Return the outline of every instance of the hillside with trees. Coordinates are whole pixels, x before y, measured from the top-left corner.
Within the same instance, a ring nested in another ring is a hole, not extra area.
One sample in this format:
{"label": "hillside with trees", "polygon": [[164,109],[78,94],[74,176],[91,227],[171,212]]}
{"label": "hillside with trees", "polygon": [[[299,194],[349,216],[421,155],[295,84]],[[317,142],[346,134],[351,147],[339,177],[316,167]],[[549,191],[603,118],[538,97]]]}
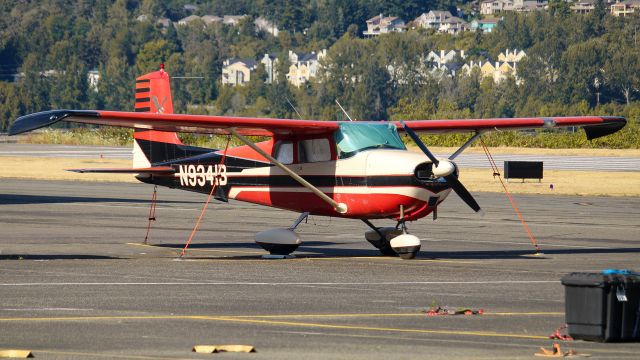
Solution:
{"label": "hillside with trees", "polygon": [[[446,0],[437,1],[325,0],[229,1],[83,0],[79,1],[49,0],[37,1],[3,2],[0,6],[0,133],[19,115],[55,108],[133,109],[134,77],[156,70],[161,61],[172,76],[173,99],[175,112],[298,118],[289,101],[305,119],[340,120],[346,119],[335,103],[336,98],[356,119],[448,119],[478,117],[511,117],[597,114],[626,116],[631,123],[624,131],[591,144],[569,134],[547,134],[537,137],[496,134],[487,139],[494,144],[534,146],[605,146],[623,148],[640,146],[638,119],[640,115],[640,14],[624,18],[612,17],[601,1],[589,15],[573,14],[563,0],[551,0],[549,10],[526,13],[506,13],[492,33],[467,31],[457,35],[443,34],[420,28],[363,39],[366,20],[383,12],[410,21],[426,11],[438,9],[454,10],[465,3]],[[419,70],[429,50],[464,50],[470,59],[486,56],[494,58],[507,49],[523,49],[528,56],[518,65],[518,75],[497,83],[475,72],[450,76],[425,76]],[[248,85],[235,87],[221,85],[221,72],[224,59],[237,57],[258,59],[267,53],[279,56],[278,82],[267,84],[263,67]],[[286,81],[288,51],[309,52],[328,49],[318,78],[297,88]],[[183,26],[163,26],[156,21],[164,17],[174,22],[190,15],[249,15],[234,26],[196,21]],[[281,30],[277,37],[255,28],[254,20],[260,16],[274,22]],[[87,73],[94,69],[101,75],[96,90],[88,86]],[[446,146],[452,137],[434,137],[433,141]],[[390,72],[389,65],[402,71]]]}

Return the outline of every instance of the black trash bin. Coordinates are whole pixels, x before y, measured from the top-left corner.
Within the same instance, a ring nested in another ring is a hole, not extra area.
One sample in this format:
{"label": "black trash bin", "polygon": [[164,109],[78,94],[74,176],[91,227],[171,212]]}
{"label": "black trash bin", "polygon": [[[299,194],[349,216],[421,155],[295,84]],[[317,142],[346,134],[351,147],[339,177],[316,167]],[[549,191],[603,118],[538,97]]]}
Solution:
{"label": "black trash bin", "polygon": [[624,270],[608,270],[601,273],[572,273],[563,277],[561,281],[565,288],[565,316],[569,334],[575,339],[605,342],[624,341],[640,341],[640,274]]}

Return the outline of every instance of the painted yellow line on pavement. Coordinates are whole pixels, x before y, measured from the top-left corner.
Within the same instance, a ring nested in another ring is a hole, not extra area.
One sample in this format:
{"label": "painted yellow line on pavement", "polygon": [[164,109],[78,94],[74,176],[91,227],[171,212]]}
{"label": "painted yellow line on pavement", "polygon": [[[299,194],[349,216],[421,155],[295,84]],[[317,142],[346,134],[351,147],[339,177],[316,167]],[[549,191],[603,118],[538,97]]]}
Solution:
{"label": "painted yellow line on pavement", "polygon": [[[415,313],[345,313],[323,314],[285,314],[263,315],[222,315],[218,316],[200,315],[166,315],[112,316],[81,316],[59,317],[30,317],[0,318],[0,322],[17,322],[22,321],[27,322],[31,321],[35,322],[40,321],[80,321],[103,320],[182,320],[212,318],[237,319],[263,319],[310,318],[322,318],[349,317],[353,318],[360,317],[425,317],[425,313]],[[558,316],[565,314],[561,312],[505,312],[497,313],[485,312],[483,316]]]}
{"label": "painted yellow line on pavement", "polygon": [[515,334],[476,331],[452,330],[409,329],[377,327],[350,325],[338,325],[315,323],[280,321],[261,320],[255,319],[244,319],[229,317],[198,317],[198,319],[207,320],[233,322],[271,325],[280,326],[292,326],[318,328],[356,330],[388,332],[413,333],[449,335],[469,336],[492,337],[531,339],[539,340],[548,339],[548,336],[533,335]]}
{"label": "painted yellow line on pavement", "polygon": [[122,355],[109,353],[105,354],[85,352],[62,351],[46,350],[35,350],[31,352],[33,352],[37,355],[38,354],[65,355],[70,356],[78,356],[100,358],[127,359],[145,359],[153,360],[157,359],[168,360],[186,360],[190,358],[157,357],[159,356],[130,355]]}
{"label": "painted yellow line on pavement", "polygon": [[366,313],[362,314],[294,314],[272,315],[245,315],[223,316],[221,317],[230,318],[237,318],[241,319],[248,318],[284,318],[282,319],[291,318],[324,318],[347,317],[410,317],[425,316],[424,313]]}
{"label": "painted yellow line on pavement", "polygon": [[522,313],[516,312],[507,312],[487,313],[485,311],[484,315],[503,316],[560,316],[560,315],[564,316],[566,314],[563,312],[520,312]]}
{"label": "painted yellow line on pavement", "polygon": [[[311,314],[289,315],[264,315],[230,316],[182,315],[159,315],[137,316],[111,316],[59,317],[32,317],[10,318],[0,318],[0,322],[21,322],[73,321],[120,320],[199,320],[244,323],[260,324],[278,326],[289,326],[334,329],[355,330],[385,332],[414,333],[429,334],[509,338],[532,339],[548,339],[548,336],[502,333],[479,331],[453,330],[420,329],[416,329],[346,325],[285,321],[281,320],[266,320],[270,318],[314,317],[318,318],[339,317],[413,317],[426,315],[419,313],[401,313],[399,314]],[[529,312],[531,313],[495,313],[494,315],[508,316],[559,315],[560,313]]]}
{"label": "painted yellow line on pavement", "polygon": [[[318,318],[341,317],[425,317],[427,314],[420,312],[414,313],[366,313],[344,314],[345,313],[337,314],[292,314],[270,315],[243,315],[223,316],[221,317],[242,318],[284,318],[282,319],[291,318]],[[564,312],[498,312],[494,313],[490,312],[484,312],[483,316],[555,316],[564,315]],[[454,315],[457,317],[462,317],[465,315]]]}

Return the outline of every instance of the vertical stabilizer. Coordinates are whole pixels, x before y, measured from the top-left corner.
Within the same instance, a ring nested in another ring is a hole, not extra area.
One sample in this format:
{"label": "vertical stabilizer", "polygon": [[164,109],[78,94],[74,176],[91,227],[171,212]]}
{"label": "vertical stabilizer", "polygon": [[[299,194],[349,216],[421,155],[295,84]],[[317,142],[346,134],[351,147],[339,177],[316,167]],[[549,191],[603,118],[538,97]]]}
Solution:
{"label": "vertical stabilizer", "polygon": [[[134,168],[141,168],[148,167],[153,163],[168,161],[176,157],[180,151],[176,151],[177,145],[183,145],[175,132],[166,132],[150,130],[136,129],[134,134],[133,165]],[[170,82],[168,73],[164,69],[162,64],[160,70],[143,75],[136,79],[135,100],[135,112],[148,112],[162,114],[173,114],[173,108],[170,87]]]}

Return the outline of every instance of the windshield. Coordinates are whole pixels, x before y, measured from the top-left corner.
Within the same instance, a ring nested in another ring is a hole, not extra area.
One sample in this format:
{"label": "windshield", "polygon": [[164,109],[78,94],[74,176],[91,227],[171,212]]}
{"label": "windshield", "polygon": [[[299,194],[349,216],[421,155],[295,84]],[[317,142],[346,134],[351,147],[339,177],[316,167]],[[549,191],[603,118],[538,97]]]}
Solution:
{"label": "windshield", "polygon": [[390,149],[398,149],[405,150],[406,148],[399,136],[395,125],[386,122],[378,123],[345,122],[339,124],[339,129],[335,134],[335,141],[337,145],[339,158],[346,158],[354,155],[358,152],[369,149],[383,148]]}

